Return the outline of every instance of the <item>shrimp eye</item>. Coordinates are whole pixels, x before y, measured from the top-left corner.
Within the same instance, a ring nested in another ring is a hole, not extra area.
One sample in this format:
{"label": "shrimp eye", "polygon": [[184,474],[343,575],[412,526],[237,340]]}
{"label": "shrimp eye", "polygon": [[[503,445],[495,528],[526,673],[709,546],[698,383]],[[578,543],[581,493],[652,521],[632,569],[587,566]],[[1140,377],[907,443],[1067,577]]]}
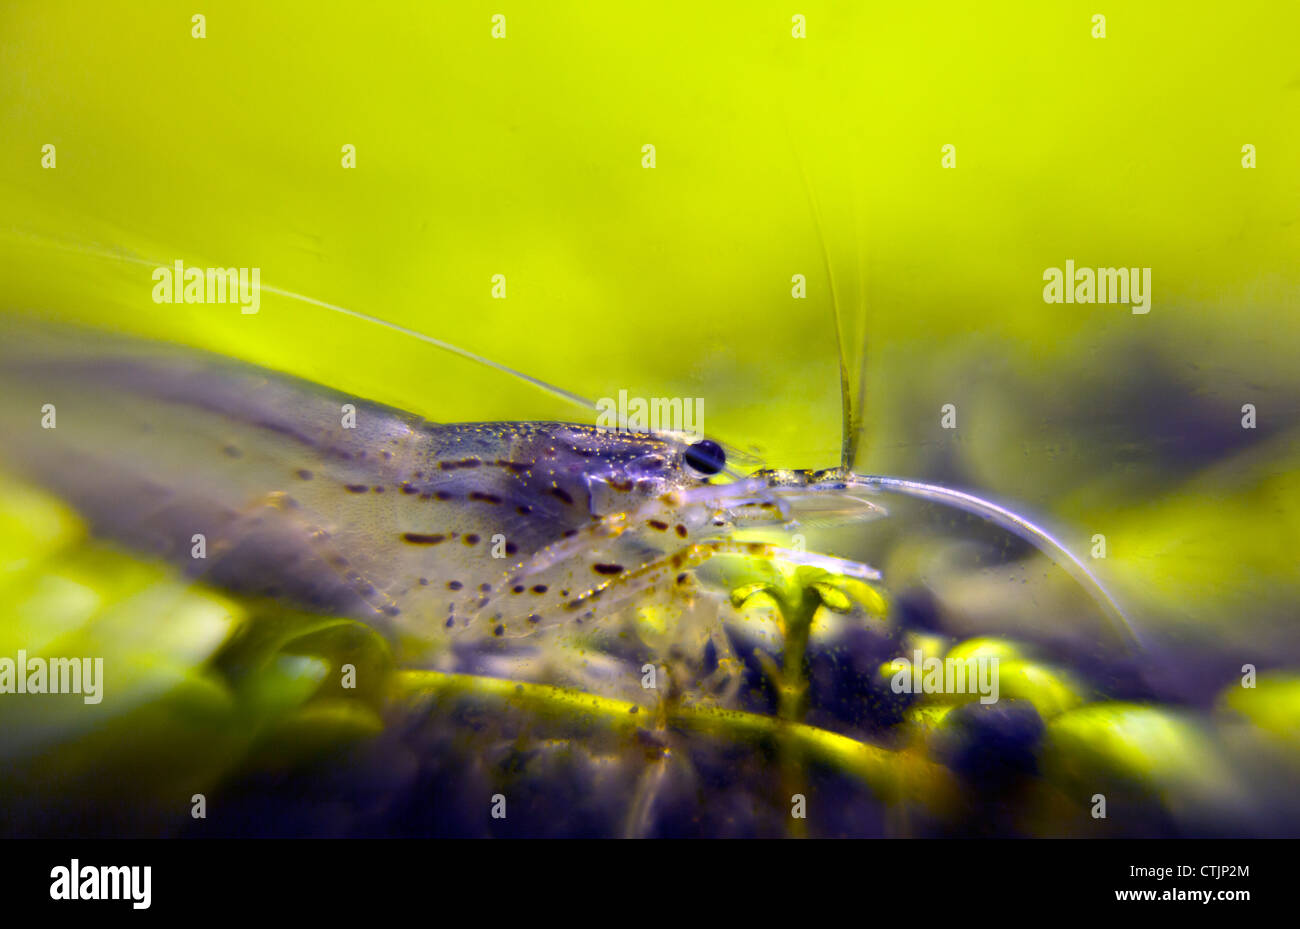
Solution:
{"label": "shrimp eye", "polygon": [[726,457],[722,448],[715,442],[705,439],[691,445],[684,451],[684,462],[699,473],[706,475],[716,474],[722,470],[726,463]]}

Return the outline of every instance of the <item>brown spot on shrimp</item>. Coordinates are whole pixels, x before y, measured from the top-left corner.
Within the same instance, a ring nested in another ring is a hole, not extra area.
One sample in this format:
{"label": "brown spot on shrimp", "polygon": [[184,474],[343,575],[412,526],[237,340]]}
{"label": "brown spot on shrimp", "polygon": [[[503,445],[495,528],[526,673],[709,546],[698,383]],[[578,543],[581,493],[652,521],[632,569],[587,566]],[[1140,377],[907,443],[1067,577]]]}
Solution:
{"label": "brown spot on shrimp", "polygon": [[472,468],[481,466],[482,462],[480,459],[470,457],[454,461],[443,461],[439,463],[439,467],[443,470],[450,471],[467,468]]}
{"label": "brown spot on shrimp", "polygon": [[406,542],[410,544],[421,545],[431,545],[440,543],[446,540],[446,536],[442,534],[430,534],[407,532],[402,534],[401,538]]}

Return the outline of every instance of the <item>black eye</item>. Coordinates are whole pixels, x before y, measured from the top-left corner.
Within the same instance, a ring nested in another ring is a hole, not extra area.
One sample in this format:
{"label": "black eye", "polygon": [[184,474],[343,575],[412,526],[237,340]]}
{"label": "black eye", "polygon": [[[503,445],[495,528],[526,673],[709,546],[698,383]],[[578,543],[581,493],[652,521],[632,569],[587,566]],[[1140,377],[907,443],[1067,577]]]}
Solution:
{"label": "black eye", "polygon": [[707,475],[716,474],[722,470],[726,463],[726,458],[723,449],[716,443],[706,439],[689,446],[684,453],[684,462],[697,472]]}

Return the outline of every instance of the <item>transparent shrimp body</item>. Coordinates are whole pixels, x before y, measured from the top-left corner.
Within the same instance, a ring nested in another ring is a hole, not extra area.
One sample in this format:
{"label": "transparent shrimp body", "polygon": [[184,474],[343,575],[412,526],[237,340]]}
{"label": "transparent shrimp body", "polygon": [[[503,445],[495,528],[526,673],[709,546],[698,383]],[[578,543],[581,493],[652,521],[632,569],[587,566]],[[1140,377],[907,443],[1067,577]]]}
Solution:
{"label": "transparent shrimp body", "polygon": [[[856,474],[845,469],[764,471],[726,483],[710,483],[684,464],[681,444],[663,440],[606,437],[597,440],[618,449],[625,441],[654,443],[655,451],[632,460],[583,450],[584,464],[569,467],[567,480],[540,468],[561,496],[587,508],[590,517],[580,526],[567,522],[557,538],[510,564],[494,583],[448,607],[447,627],[478,639],[517,640],[590,645],[618,630],[649,646],[655,661],[669,658],[698,671],[709,645],[721,678],[720,692],[733,693],[736,681],[727,674],[740,667],[726,625],[749,590],[781,591],[783,626],[799,611],[798,598],[864,619],[864,603],[884,603],[879,595],[845,597],[846,581],[865,589],[882,578],[873,566],[781,542],[794,537],[805,523],[855,524],[887,515],[877,498],[890,493],[952,507],[989,521],[1027,541],[1081,583],[1125,643],[1136,641],[1126,619],[1094,575],[1046,530],[1018,514],[966,492],[914,480]],[[516,665],[503,674],[527,675],[526,668]],[[731,564],[731,570],[718,570],[718,559]]]}
{"label": "transparent shrimp body", "polygon": [[[825,494],[776,472],[721,483],[691,466],[693,446],[675,437],[617,433],[559,424],[525,425],[526,440],[511,449],[520,467],[510,468],[487,490],[465,486],[488,472],[470,463],[457,493],[470,501],[515,514],[497,526],[496,546],[515,557],[462,563],[471,581],[450,581],[459,596],[447,599],[443,624],[454,640],[473,647],[474,670],[517,678],[553,679],[630,697],[644,668],[666,663],[698,685],[707,652],[711,653],[711,681],[701,689],[725,695],[736,691],[739,665],[725,626],[735,614],[734,589],[756,578],[802,567],[813,575],[875,581],[880,575],[870,566],[781,544],[807,515],[859,521],[885,514],[880,506],[850,494]],[[718,560],[729,563],[731,571],[717,571]],[[497,658],[484,661],[483,645]]]}

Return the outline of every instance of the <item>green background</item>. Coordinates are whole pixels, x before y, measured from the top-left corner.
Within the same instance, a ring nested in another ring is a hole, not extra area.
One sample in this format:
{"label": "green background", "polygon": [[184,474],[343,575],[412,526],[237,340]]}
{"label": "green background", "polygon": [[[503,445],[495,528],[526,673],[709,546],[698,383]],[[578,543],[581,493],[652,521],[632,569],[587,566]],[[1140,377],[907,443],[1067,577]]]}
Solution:
{"label": "green background", "polygon": [[[1077,543],[1105,531],[1116,570],[1187,605],[1237,578],[1244,588],[1293,584],[1297,536],[1291,431],[1296,415],[1300,72],[1293,54],[1300,10],[1294,3],[991,4],[430,4],[204,3],[207,38],[191,37],[191,10],[171,4],[12,3],[0,10],[0,225],[5,307],[209,347],[443,420],[582,417],[582,413],[410,339],[269,293],[256,317],[225,307],[153,305],[148,266],[108,261],[86,250],[118,252],[151,263],[261,267],[264,284],[409,325],[585,395],[702,396],[706,430],[781,467],[833,466],[840,444],[834,325],[818,227],[839,289],[853,361],[864,334],[869,360],[862,469],[948,479],[987,489],[1080,527]],[[1152,267],[1153,311],[1139,317],[1118,306],[1044,304],[1041,273],[1070,257],[1080,265]],[[1235,428],[1242,402],[1256,403],[1262,427],[1250,440],[1189,462],[1166,436]],[[939,406],[953,402],[961,413],[957,435],[939,430]],[[793,273],[808,276],[808,299],[790,298]],[[491,299],[491,275],[507,275],[507,299]],[[792,11],[807,17],[807,39],[791,38]],[[57,146],[57,169],[41,169],[41,145]],[[491,16],[507,16],[507,38],[491,38]],[[957,168],[940,167],[942,145],[956,145]],[[357,168],[341,168],[342,145],[356,145]],[[1258,168],[1240,166],[1245,143],[1257,146]],[[641,167],[644,143],[657,146],[657,168]],[[1105,39],[1092,38],[1094,12],[1107,15]],[[1210,470],[1231,459],[1230,480]]]}
{"label": "green background", "polygon": [[[282,370],[443,421],[582,417],[582,411],[406,337],[267,292],[256,316],[229,306],[154,305],[150,264],[261,267],[262,284],[413,327],[587,396],[702,396],[706,431],[779,467],[827,467],[839,463],[840,412],[830,264],[851,364],[868,358],[861,470],[951,481],[1013,502],[1062,526],[1078,552],[1104,532],[1110,553],[1099,569],[1147,629],[1283,664],[1300,658],[1294,604],[1300,592],[1298,484],[1300,216],[1300,4],[1183,2],[581,4],[577,3],[74,3],[17,1],[0,8],[0,302],[6,314],[55,318],[191,344]],[[1069,259],[1081,266],[1151,267],[1154,299],[1148,316],[1118,306],[1044,304],[1041,273]],[[956,403],[960,428],[940,430],[939,407]],[[1257,405],[1259,429],[1240,430],[1241,404]],[[808,299],[791,299],[791,275],[807,275]],[[807,39],[791,38],[792,14],[807,16]],[[491,299],[492,275],[507,276],[507,299]],[[507,38],[492,39],[492,14],[507,16]],[[207,38],[191,37],[192,13],[205,14]],[[341,168],[342,145],[356,145],[357,168]],[[44,144],[57,146],[57,169],[41,168]],[[1258,167],[1242,168],[1242,145],[1256,146]],[[1092,38],[1092,14],[1106,15],[1106,38]],[[941,167],[943,145],[956,146],[956,169]],[[641,167],[645,143],[656,145],[657,167]]]}

